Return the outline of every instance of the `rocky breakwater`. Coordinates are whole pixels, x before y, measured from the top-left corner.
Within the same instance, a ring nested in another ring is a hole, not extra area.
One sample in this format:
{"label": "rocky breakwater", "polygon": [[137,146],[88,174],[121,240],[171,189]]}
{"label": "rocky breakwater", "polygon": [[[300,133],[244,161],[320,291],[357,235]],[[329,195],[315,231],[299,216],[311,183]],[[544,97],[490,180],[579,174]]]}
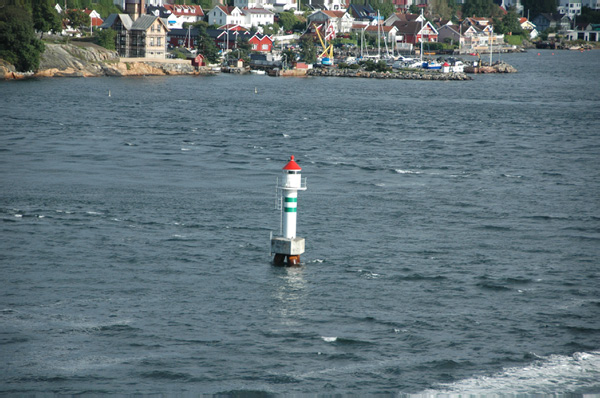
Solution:
{"label": "rocky breakwater", "polygon": [[111,51],[90,43],[81,42],[76,44],[56,44],[46,43],[44,52],[41,57],[38,71],[34,73],[17,73],[10,64],[0,63],[0,75],[7,79],[15,79],[29,77],[87,77],[110,76],[154,76],[211,74],[216,73],[209,68],[195,69],[188,60],[175,60],[121,59],[115,51]]}
{"label": "rocky breakwater", "polygon": [[441,73],[438,71],[430,71],[414,69],[415,70],[406,70],[390,72],[381,72],[367,71],[358,69],[314,68],[308,71],[308,76],[322,76],[339,77],[362,78],[393,79],[424,80],[471,80],[473,79],[464,73]]}
{"label": "rocky breakwater", "polygon": [[468,66],[464,68],[466,73],[516,73],[517,69],[512,66],[511,65],[501,61],[499,61],[492,65],[493,66],[485,65],[477,67],[473,66]]}

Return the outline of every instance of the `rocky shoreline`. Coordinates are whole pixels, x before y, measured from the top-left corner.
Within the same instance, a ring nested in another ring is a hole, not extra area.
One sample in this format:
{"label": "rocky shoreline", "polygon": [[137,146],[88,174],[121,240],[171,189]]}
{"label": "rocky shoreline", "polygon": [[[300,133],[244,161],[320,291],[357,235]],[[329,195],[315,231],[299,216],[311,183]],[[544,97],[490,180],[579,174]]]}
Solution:
{"label": "rocky shoreline", "polygon": [[38,72],[18,73],[12,65],[0,60],[0,76],[6,80],[17,79],[47,77],[89,77],[112,76],[154,76],[177,75],[209,75],[218,73],[207,67],[194,68],[189,60],[137,60],[119,58],[118,54],[114,51],[107,50],[91,43],[65,44],[55,44],[45,43],[46,49],[42,55]]}
{"label": "rocky shoreline", "polygon": [[[172,59],[166,60],[128,58],[120,58],[117,53],[87,42],[78,42],[77,45],[71,44],[55,44],[47,43],[45,51],[42,55],[38,72],[18,73],[13,66],[0,59],[0,78],[6,80],[31,78],[58,77],[143,76],[192,75],[212,75],[221,72],[210,67],[194,68],[189,60]],[[467,73],[513,73],[517,70],[505,63],[498,63],[491,66],[473,67],[465,67],[465,73],[441,73],[437,71],[432,71],[415,69],[386,72],[371,72],[360,69],[316,68],[308,70],[301,70],[302,74],[279,71],[272,76],[311,76],[390,79],[429,80],[447,81],[451,80],[458,81],[473,80]],[[249,73],[248,68],[224,68],[222,72],[235,73]]]}

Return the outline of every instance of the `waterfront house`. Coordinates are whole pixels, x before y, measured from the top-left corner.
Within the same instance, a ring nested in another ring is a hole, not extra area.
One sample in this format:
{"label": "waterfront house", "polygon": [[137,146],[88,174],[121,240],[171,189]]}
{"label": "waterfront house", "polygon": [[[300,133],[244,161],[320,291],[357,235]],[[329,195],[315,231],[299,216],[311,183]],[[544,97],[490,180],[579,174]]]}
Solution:
{"label": "waterfront house", "polygon": [[529,38],[532,39],[536,38],[539,34],[539,33],[535,24],[534,24],[526,18],[522,17],[524,18],[519,18],[519,22],[522,29],[529,34]]}
{"label": "waterfront house", "polygon": [[183,47],[191,49],[197,48],[197,42],[198,30],[195,28],[191,28],[189,29],[170,29],[167,36],[168,44],[174,47]]}
{"label": "waterfront house", "polygon": [[253,51],[264,52],[271,52],[273,45],[273,40],[271,36],[267,35],[263,35],[257,32],[247,41],[251,44],[251,48]]}
{"label": "waterfront house", "polygon": [[461,29],[460,25],[444,25],[438,28],[438,42],[444,42],[449,41],[452,43],[459,43],[461,36]]}
{"label": "waterfront house", "polygon": [[351,31],[353,23],[353,18],[348,12],[342,11],[336,11],[320,10],[316,11],[307,17],[308,24],[315,24],[317,25],[322,24],[326,26],[333,25],[335,30],[336,34],[343,33],[347,33]]}
{"label": "waterfront house", "polygon": [[425,21],[425,18],[421,14],[399,13],[393,13],[384,21],[384,25],[389,26],[393,25],[396,21],[403,22],[418,22]]}
{"label": "waterfront house", "polygon": [[148,15],[140,15],[133,21],[129,14],[111,14],[99,28],[104,29],[111,28],[117,32],[116,41],[116,50],[120,57],[131,57],[154,58],[162,59],[166,58],[167,34],[168,28],[164,20],[156,16]]}
{"label": "waterfront house", "polygon": [[575,30],[568,31],[567,35],[569,40],[580,40],[596,42],[600,42],[600,24],[583,23],[577,25]]}
{"label": "waterfront house", "polygon": [[483,28],[473,25],[466,27],[462,26],[462,32],[460,45],[463,52],[480,52],[487,51],[491,45],[494,46],[502,45],[504,42],[504,36],[505,35],[493,32],[493,26],[488,25]]}
{"label": "waterfront house", "polygon": [[168,14],[167,20],[169,28],[176,29],[181,29],[184,23],[190,23],[192,24],[204,20],[205,16],[203,9],[200,5],[183,5],[165,4],[163,7]]}
{"label": "waterfront house", "polygon": [[438,42],[438,33],[432,24],[428,21],[424,23],[413,21],[409,22],[401,21],[396,21],[392,24],[397,28],[397,35],[402,35],[403,37],[402,42],[414,45],[420,45],[421,40],[424,42]]}
{"label": "waterfront house", "polygon": [[524,17],[520,18],[519,19],[519,23],[522,29],[524,30],[531,31],[537,28],[535,24],[534,24],[526,18]]}
{"label": "waterfront house", "polygon": [[568,30],[571,25],[571,21],[567,15],[544,13],[542,13],[537,16],[532,21],[537,27],[538,31],[542,32],[550,28],[559,30]]}

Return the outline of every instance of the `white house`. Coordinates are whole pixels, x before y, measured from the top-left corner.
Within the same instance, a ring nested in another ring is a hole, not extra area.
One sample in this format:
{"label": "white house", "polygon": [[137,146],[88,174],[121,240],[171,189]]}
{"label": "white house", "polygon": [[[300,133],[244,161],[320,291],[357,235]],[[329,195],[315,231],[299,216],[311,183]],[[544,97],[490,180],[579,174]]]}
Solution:
{"label": "white house", "polygon": [[258,27],[259,26],[270,25],[274,23],[275,14],[267,9],[261,8],[247,8],[241,9],[235,6],[229,7],[218,5],[213,8],[208,14],[208,21],[209,25],[215,24],[220,26],[225,25],[239,25],[245,28],[250,28],[254,26]]}
{"label": "white house", "polygon": [[319,24],[326,23],[331,23],[334,27],[336,33],[346,33],[351,32],[354,19],[350,14],[344,11],[336,11],[320,10],[316,11],[307,17],[308,24],[315,23]]}
{"label": "white house", "polygon": [[211,25],[215,24],[218,25],[238,25],[246,27],[245,21],[245,17],[241,10],[237,7],[233,6],[229,6],[217,5],[212,10],[208,12],[208,24]]}
{"label": "white house", "polygon": [[581,15],[582,7],[581,0],[560,0],[560,4],[557,8],[557,11],[562,15],[567,15],[571,20],[576,16]]}
{"label": "white house", "polygon": [[530,31],[536,29],[536,25],[534,24],[526,18],[524,17],[520,18],[519,17],[519,22],[522,29],[525,30]]}
{"label": "white house", "polygon": [[204,19],[204,12],[200,5],[180,5],[166,4],[163,6],[170,14],[167,19],[169,28],[172,29],[179,29],[183,28],[183,23],[195,23]]}
{"label": "white house", "polygon": [[273,25],[274,21],[275,14],[273,12],[263,8],[245,8],[241,10],[245,17],[245,23],[244,27],[250,28],[254,26],[260,26]]}
{"label": "white house", "polygon": [[234,5],[241,9],[246,8],[262,8],[278,12],[287,11],[291,9],[297,9],[298,5],[296,0],[234,0]]}

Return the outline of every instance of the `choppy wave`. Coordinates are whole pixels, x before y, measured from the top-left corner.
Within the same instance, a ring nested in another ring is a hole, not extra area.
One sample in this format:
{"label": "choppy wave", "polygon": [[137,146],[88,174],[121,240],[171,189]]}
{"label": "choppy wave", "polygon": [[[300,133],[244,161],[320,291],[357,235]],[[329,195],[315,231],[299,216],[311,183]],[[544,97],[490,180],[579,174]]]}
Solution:
{"label": "choppy wave", "polygon": [[567,393],[600,394],[600,350],[591,352],[579,352],[569,356],[553,355],[535,361],[529,366],[508,368],[496,374],[486,376],[482,375],[448,384],[440,384],[438,389],[426,391],[426,393],[439,394],[437,393],[486,395],[491,393],[514,394],[562,394]]}

